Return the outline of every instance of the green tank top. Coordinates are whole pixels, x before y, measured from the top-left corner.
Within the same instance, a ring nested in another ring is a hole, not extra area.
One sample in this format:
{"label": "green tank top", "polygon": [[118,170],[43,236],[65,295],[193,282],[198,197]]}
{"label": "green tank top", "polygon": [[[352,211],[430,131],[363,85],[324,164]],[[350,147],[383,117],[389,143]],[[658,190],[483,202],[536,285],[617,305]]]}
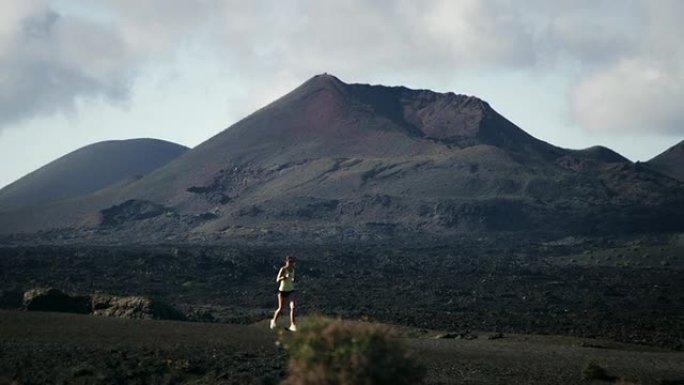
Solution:
{"label": "green tank top", "polygon": [[288,276],[280,282],[279,291],[293,291],[294,289],[295,270],[292,268],[285,270],[285,274],[288,274]]}

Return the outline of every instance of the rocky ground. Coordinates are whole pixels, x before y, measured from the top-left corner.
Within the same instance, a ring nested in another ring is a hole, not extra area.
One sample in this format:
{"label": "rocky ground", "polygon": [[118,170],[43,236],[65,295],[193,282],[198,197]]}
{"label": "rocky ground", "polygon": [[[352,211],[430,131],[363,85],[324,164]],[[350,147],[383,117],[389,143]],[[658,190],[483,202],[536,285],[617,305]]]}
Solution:
{"label": "rocky ground", "polygon": [[274,334],[267,339],[263,329],[239,325],[117,319],[85,315],[57,313],[2,311],[0,315],[0,372],[5,383],[31,384],[60,383],[89,384],[163,384],[186,383],[261,384],[277,383],[284,370],[285,358],[275,345]]}
{"label": "rocky ground", "polygon": [[[118,319],[84,315],[35,312],[0,311],[0,383],[17,384],[181,384],[277,384],[287,373],[287,356],[276,344],[278,334],[269,330],[265,321],[249,324],[213,324],[171,321]],[[400,328],[402,337],[410,352],[427,370],[426,384],[550,384],[607,383],[617,381],[623,384],[684,384],[684,353],[600,340],[550,336],[496,334],[489,332],[472,332],[464,336],[450,335],[425,329]],[[606,369],[606,380],[582,381],[582,369],[592,362]],[[434,338],[439,335],[453,338]]]}
{"label": "rocky ground", "polygon": [[655,345],[680,350],[684,348],[684,288],[681,279],[684,268],[684,236],[631,239],[565,239],[531,245],[482,239],[466,240],[448,246],[411,248],[399,245],[300,247],[149,246],[105,247],[0,247],[0,308],[20,307],[22,291],[38,287],[54,287],[75,295],[96,294],[146,296],[168,303],[183,311],[190,320],[247,323],[268,317],[275,303],[275,276],[283,256],[291,253],[297,257],[298,290],[303,313],[319,313],[358,317],[422,328],[453,330],[489,330],[510,333],[538,333],[611,338],[619,341]]}
{"label": "rocky ground", "polygon": [[[275,275],[284,255],[293,254],[297,259],[299,310],[303,315],[315,313],[401,325],[413,331],[409,342],[418,357],[427,357],[430,384],[463,383],[482,384],[503,383],[577,383],[582,366],[593,360],[605,367],[611,375],[633,383],[683,384],[684,350],[684,235],[671,235],[634,238],[567,238],[531,244],[513,239],[464,239],[440,246],[400,244],[242,247],[175,245],[149,246],[43,246],[0,247],[0,308],[20,309],[25,290],[50,286],[80,298],[101,298],[143,296],[166,303],[180,310],[190,322],[125,320],[72,315],[10,311],[2,313],[0,326],[3,372],[8,382],[18,378],[20,383],[277,383],[284,374],[286,360],[263,323],[272,313],[275,302]],[[432,339],[432,329],[450,333],[454,339]],[[506,338],[489,340],[488,335],[501,332]]]}

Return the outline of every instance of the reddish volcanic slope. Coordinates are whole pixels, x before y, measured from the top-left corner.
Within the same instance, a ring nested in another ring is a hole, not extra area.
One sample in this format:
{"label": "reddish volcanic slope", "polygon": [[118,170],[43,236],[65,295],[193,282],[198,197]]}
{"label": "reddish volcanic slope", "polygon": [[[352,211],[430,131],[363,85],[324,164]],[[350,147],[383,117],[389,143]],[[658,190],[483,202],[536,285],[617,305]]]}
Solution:
{"label": "reddish volcanic slope", "polygon": [[170,163],[126,186],[115,186],[73,202],[66,202],[5,213],[0,220],[0,232],[33,231],[49,228],[63,228],[127,240],[146,241],[208,239],[274,240],[315,239],[359,240],[414,234],[429,234],[436,236],[484,232],[555,232],[561,234],[593,232],[669,231],[684,226],[684,196],[682,183],[635,164],[607,148],[595,147],[584,150],[566,150],[536,139],[493,110],[486,102],[471,96],[395,87],[348,84],[326,74],[313,77],[295,90],[250,115]]}

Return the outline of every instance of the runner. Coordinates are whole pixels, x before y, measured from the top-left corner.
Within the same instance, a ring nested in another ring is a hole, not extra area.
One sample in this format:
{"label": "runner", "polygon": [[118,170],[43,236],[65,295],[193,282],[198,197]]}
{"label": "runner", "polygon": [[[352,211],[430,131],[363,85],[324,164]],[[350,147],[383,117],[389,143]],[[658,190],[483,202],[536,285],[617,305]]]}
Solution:
{"label": "runner", "polygon": [[289,302],[290,312],[290,322],[289,331],[296,331],[295,319],[296,299],[295,289],[294,287],[295,275],[294,260],[292,256],[286,256],[284,266],[280,268],[276,280],[279,285],[279,290],[277,295],[278,301],[278,307],[270,323],[270,328],[274,330],[278,318],[283,309],[285,302]]}

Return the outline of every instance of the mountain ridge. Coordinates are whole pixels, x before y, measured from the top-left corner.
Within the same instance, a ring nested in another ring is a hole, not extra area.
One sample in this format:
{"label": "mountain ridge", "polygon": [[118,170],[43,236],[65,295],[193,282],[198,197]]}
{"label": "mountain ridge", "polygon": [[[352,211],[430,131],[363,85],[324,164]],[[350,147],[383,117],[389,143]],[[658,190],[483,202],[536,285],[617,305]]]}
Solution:
{"label": "mountain ridge", "polygon": [[186,152],[188,148],[178,144],[162,140],[149,138],[101,141],[84,146],[68,153],[46,164],[11,183],[0,190],[0,210],[11,207],[35,205],[61,199],[67,199],[85,195],[115,184],[129,182],[162,166]]}
{"label": "mountain ridge", "polygon": [[532,137],[477,97],[396,87],[346,84],[332,75],[317,75],[282,97],[251,114],[171,162],[128,185],[107,189],[70,203],[55,204],[41,211],[48,219],[39,224],[30,219],[31,209],[9,216],[0,225],[0,232],[16,229],[32,231],[48,228],[67,228],[124,239],[153,242],[162,239],[309,239],[342,239],[355,240],[393,238],[405,234],[431,234],[435,236],[489,232],[561,233],[648,231],[651,222],[658,222],[658,231],[681,230],[684,217],[684,198],[681,183],[635,164],[611,150],[600,146],[582,150],[563,149]]}
{"label": "mountain ridge", "polygon": [[650,160],[646,162],[646,164],[662,174],[666,175],[684,182],[684,140],[683,140]]}

